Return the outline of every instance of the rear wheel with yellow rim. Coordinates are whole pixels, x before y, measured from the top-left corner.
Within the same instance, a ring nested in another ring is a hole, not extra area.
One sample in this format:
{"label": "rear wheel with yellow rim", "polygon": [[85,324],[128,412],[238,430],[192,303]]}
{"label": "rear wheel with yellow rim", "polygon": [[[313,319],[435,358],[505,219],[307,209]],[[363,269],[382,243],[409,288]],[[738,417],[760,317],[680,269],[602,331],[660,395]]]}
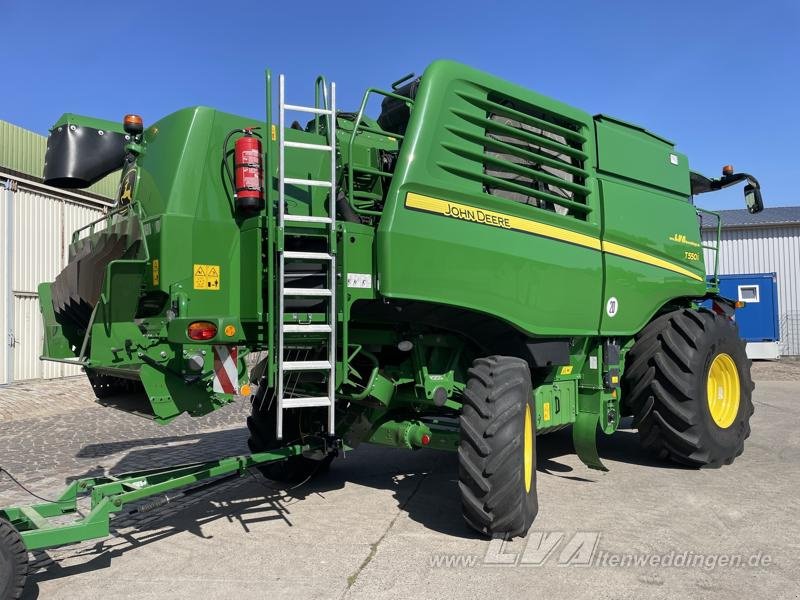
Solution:
{"label": "rear wheel with yellow rim", "polygon": [[643,446],[661,457],[692,466],[718,467],[730,463],[743,451],[744,441],[750,434],[749,420],[753,412],[751,396],[754,387],[750,374],[750,362],[734,321],[706,310],[682,309],[662,315],[652,321],[638,336],[626,359],[626,366],[623,376],[623,400],[635,417]]}
{"label": "rear wheel with yellow rim", "polygon": [[459,480],[464,518],[471,527],[486,535],[511,537],[526,535],[538,511],[536,484],[535,415],[530,374],[528,364],[519,358],[499,356],[476,359],[470,370],[460,419]]}
{"label": "rear wheel with yellow rim", "polygon": [[716,425],[724,429],[729,427],[734,421],[738,413],[740,401],[740,382],[737,368],[733,359],[729,354],[721,352],[714,357],[709,367],[707,378],[707,399],[710,414]]}

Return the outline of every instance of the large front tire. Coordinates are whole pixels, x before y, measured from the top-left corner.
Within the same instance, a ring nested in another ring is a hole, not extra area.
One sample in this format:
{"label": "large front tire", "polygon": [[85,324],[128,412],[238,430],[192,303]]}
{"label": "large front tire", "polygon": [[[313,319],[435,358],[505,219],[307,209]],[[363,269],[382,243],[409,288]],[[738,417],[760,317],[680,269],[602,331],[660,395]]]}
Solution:
{"label": "large front tire", "polygon": [[749,419],[753,413],[751,394],[754,387],[750,373],[750,362],[734,321],[706,310],[682,309],[665,314],[655,319],[640,333],[627,357],[622,382],[623,399],[635,416],[642,446],[661,458],[696,467],[717,467],[730,463],[743,452],[744,442],[750,433]]}
{"label": "large front tire", "polygon": [[514,357],[492,356],[475,360],[470,370],[460,419],[459,480],[464,518],[469,525],[484,535],[512,537],[526,535],[538,511],[536,484],[535,415],[529,367],[525,361]]}

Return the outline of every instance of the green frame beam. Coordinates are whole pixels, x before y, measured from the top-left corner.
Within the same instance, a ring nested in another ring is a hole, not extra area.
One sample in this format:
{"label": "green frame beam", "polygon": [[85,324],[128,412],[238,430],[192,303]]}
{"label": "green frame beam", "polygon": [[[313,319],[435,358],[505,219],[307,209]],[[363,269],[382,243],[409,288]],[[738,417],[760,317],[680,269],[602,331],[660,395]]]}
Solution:
{"label": "green frame beam", "polygon": [[[18,530],[28,550],[32,551],[109,536],[112,514],[121,511],[126,505],[183,487],[231,474],[243,475],[249,468],[298,456],[307,451],[317,449],[317,445],[292,445],[266,452],[229,457],[207,462],[183,465],[126,473],[121,475],[79,479],[71,483],[56,501],[23,506],[17,506],[0,509],[0,517],[5,518]],[[54,518],[77,514],[78,501],[89,496],[92,506],[86,515],[67,523],[50,521]]]}

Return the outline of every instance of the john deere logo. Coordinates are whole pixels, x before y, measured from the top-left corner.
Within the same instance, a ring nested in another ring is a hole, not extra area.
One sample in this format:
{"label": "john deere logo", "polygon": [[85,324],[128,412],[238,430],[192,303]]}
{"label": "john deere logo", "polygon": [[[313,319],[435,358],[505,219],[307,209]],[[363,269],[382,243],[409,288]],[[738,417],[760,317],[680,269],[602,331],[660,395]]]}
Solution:
{"label": "john deere logo", "polygon": [[137,177],[137,169],[133,168],[125,173],[120,184],[117,201],[119,206],[125,206],[131,203]]}

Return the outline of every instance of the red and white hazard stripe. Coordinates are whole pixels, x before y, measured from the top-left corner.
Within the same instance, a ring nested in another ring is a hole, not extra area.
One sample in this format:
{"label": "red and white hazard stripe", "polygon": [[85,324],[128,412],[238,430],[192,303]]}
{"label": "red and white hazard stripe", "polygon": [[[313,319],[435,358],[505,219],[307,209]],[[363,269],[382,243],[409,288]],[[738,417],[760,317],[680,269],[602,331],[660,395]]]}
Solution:
{"label": "red and white hazard stripe", "polygon": [[233,394],[238,394],[238,373],[237,364],[238,350],[237,346],[213,345],[214,359],[214,370],[213,391],[218,393]]}

